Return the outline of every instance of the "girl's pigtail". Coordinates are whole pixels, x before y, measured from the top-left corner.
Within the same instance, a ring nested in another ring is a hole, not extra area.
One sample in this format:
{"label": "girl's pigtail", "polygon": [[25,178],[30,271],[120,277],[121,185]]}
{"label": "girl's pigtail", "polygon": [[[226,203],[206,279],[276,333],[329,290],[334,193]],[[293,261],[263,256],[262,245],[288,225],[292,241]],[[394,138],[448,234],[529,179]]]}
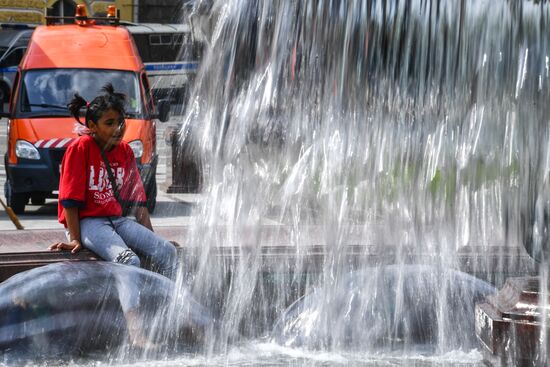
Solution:
{"label": "girl's pigtail", "polygon": [[67,105],[70,112],[73,116],[80,124],[85,125],[80,120],[80,111],[83,107],[88,105],[87,101],[81,96],[77,93],[75,93],[74,98],[70,101],[68,105]]}
{"label": "girl's pigtail", "polygon": [[78,123],[74,124],[73,132],[79,135],[85,135],[90,134],[90,131],[86,125],[81,122],[80,117],[80,111],[84,106],[88,107],[89,103],[81,96],[77,92],[69,103],[68,106],[69,111],[74,117]]}
{"label": "girl's pigtail", "polygon": [[112,84],[113,83],[108,83],[102,87],[102,91],[109,95],[113,96],[114,97],[122,102],[125,102],[126,98],[126,95],[122,93],[119,93],[115,92],[114,88]]}

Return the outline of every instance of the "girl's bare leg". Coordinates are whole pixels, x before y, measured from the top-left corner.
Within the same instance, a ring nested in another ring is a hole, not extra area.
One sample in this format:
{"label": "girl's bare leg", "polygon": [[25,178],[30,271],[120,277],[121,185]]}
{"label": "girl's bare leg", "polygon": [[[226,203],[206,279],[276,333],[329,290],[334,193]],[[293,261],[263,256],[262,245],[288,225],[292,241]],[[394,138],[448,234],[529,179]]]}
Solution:
{"label": "girl's bare leg", "polygon": [[156,349],[160,346],[152,342],[148,338],[143,331],[143,327],[142,320],[137,310],[133,309],[134,310],[129,310],[124,313],[125,318],[127,323],[127,327],[131,344],[140,348],[147,349]]}

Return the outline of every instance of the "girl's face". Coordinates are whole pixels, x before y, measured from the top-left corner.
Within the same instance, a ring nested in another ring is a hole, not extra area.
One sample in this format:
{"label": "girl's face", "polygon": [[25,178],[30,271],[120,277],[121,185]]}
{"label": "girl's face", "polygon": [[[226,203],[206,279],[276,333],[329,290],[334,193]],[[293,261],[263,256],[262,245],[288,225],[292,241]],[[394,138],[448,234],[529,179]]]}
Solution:
{"label": "girl's face", "polygon": [[93,134],[94,137],[101,147],[105,150],[109,150],[120,143],[125,131],[125,122],[123,117],[116,111],[108,108],[98,121],[97,124],[90,121],[88,125]]}

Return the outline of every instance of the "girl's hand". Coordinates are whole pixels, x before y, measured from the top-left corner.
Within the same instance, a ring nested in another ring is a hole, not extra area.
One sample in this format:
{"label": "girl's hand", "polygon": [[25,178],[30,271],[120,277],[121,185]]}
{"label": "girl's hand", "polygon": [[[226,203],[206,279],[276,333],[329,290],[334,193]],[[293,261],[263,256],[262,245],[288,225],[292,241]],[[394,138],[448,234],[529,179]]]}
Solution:
{"label": "girl's hand", "polygon": [[74,254],[79,251],[82,247],[82,246],[79,240],[73,240],[68,243],[60,242],[53,244],[48,247],[49,250],[54,251],[67,250],[71,250],[71,253]]}

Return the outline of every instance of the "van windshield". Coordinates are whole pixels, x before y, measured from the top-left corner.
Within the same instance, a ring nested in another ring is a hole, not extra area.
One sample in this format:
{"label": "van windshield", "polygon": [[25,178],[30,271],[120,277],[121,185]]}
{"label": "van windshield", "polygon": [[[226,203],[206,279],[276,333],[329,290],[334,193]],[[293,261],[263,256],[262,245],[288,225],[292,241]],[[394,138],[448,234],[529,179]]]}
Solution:
{"label": "van windshield", "polygon": [[141,117],[143,110],[139,81],[136,73],[127,71],[92,69],[40,69],[27,71],[24,75],[19,96],[19,109],[21,117],[70,116],[67,105],[76,93],[80,94],[86,101],[90,101],[101,93],[101,88],[108,83],[112,83],[116,92],[126,94],[126,116],[137,118]]}

